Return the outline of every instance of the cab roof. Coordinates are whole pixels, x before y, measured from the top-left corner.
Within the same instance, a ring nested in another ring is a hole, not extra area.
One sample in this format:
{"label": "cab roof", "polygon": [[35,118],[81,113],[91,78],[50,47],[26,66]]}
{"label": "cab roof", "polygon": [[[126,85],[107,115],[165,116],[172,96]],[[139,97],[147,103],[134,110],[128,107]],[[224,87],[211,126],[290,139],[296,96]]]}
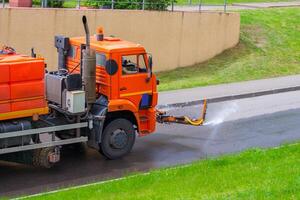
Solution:
{"label": "cab roof", "polygon": [[[90,44],[92,49],[95,49],[99,51],[108,52],[108,53],[111,52],[130,51],[145,51],[143,46],[139,44],[123,40],[119,38],[111,37],[103,37],[105,38],[101,41],[95,40],[97,39],[93,36],[91,37],[90,38]],[[73,37],[75,38],[70,38],[70,41],[71,45],[78,45],[85,44],[86,42],[86,38],[84,37]]]}

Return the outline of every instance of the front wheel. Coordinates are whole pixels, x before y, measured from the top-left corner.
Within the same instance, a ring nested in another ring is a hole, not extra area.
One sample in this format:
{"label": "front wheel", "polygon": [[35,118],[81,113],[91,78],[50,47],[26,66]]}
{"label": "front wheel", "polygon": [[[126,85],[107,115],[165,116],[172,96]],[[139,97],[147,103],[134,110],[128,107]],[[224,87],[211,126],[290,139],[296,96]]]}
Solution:
{"label": "front wheel", "polygon": [[99,150],[101,154],[102,154],[109,159],[113,160],[116,159],[120,158],[124,156],[130,152],[134,144],[136,135],[135,134],[135,130],[132,123],[129,121],[125,119],[116,119],[112,121],[105,127],[105,128],[102,134],[101,141],[99,145]]}

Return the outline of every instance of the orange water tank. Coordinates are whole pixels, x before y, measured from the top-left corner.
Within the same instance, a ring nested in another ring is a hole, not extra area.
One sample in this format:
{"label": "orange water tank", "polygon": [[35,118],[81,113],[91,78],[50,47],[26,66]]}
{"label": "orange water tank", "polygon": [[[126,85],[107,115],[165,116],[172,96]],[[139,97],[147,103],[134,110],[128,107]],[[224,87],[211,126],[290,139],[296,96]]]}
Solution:
{"label": "orange water tank", "polygon": [[0,120],[4,120],[17,118],[28,117],[35,115],[39,115],[48,113],[48,109],[45,94],[45,79],[44,81],[45,65],[44,60],[40,58],[34,58],[22,55],[14,55],[0,58]]}

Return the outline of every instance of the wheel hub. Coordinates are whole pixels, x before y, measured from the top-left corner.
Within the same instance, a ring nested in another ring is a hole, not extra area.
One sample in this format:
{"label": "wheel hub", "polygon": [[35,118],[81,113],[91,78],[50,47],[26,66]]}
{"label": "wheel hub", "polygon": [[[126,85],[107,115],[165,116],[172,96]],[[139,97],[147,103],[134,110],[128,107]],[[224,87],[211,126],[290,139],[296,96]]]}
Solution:
{"label": "wheel hub", "polygon": [[113,148],[120,149],[124,148],[126,146],[128,139],[128,137],[125,131],[122,130],[118,130],[112,133],[110,143]]}

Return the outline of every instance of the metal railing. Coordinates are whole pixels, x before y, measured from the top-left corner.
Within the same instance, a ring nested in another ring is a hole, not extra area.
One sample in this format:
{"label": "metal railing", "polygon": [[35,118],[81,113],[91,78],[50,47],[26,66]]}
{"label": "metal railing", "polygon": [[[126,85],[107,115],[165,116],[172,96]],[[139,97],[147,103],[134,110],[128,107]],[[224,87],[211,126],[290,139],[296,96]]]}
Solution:
{"label": "metal railing", "polygon": [[[79,9],[83,7],[98,9],[116,9],[147,10],[167,10],[167,9],[170,3],[171,5],[172,4],[170,0],[169,4],[159,2],[154,2],[150,0],[149,1],[145,0],[124,0],[120,1],[116,0],[95,0],[91,1],[87,0],[65,0],[65,5],[69,6],[73,6],[73,8],[75,8]],[[41,4],[42,7],[46,7],[48,6],[50,2],[55,3],[62,2],[62,0],[42,0],[44,3]]]}
{"label": "metal railing", "polygon": [[[227,0],[220,0],[220,4],[205,4],[204,0],[200,0],[196,3],[191,0],[187,0],[187,2],[183,4],[181,3],[177,3],[176,0],[172,0],[168,3],[154,2],[150,0],[129,0],[125,1],[111,0],[92,0],[94,1],[88,0],[41,0],[36,4],[37,1],[32,1],[35,2],[34,7],[41,7],[45,8],[49,7],[53,7],[53,5],[60,5],[64,8],[72,8],[81,9],[85,8],[102,9],[120,9],[143,10],[158,10],[181,11],[181,10],[188,11],[198,11],[200,12],[204,10],[221,10],[219,8],[224,8],[222,9],[225,13],[227,10]],[[5,0],[0,0],[2,3],[2,8],[8,7],[7,3],[5,3]]]}

